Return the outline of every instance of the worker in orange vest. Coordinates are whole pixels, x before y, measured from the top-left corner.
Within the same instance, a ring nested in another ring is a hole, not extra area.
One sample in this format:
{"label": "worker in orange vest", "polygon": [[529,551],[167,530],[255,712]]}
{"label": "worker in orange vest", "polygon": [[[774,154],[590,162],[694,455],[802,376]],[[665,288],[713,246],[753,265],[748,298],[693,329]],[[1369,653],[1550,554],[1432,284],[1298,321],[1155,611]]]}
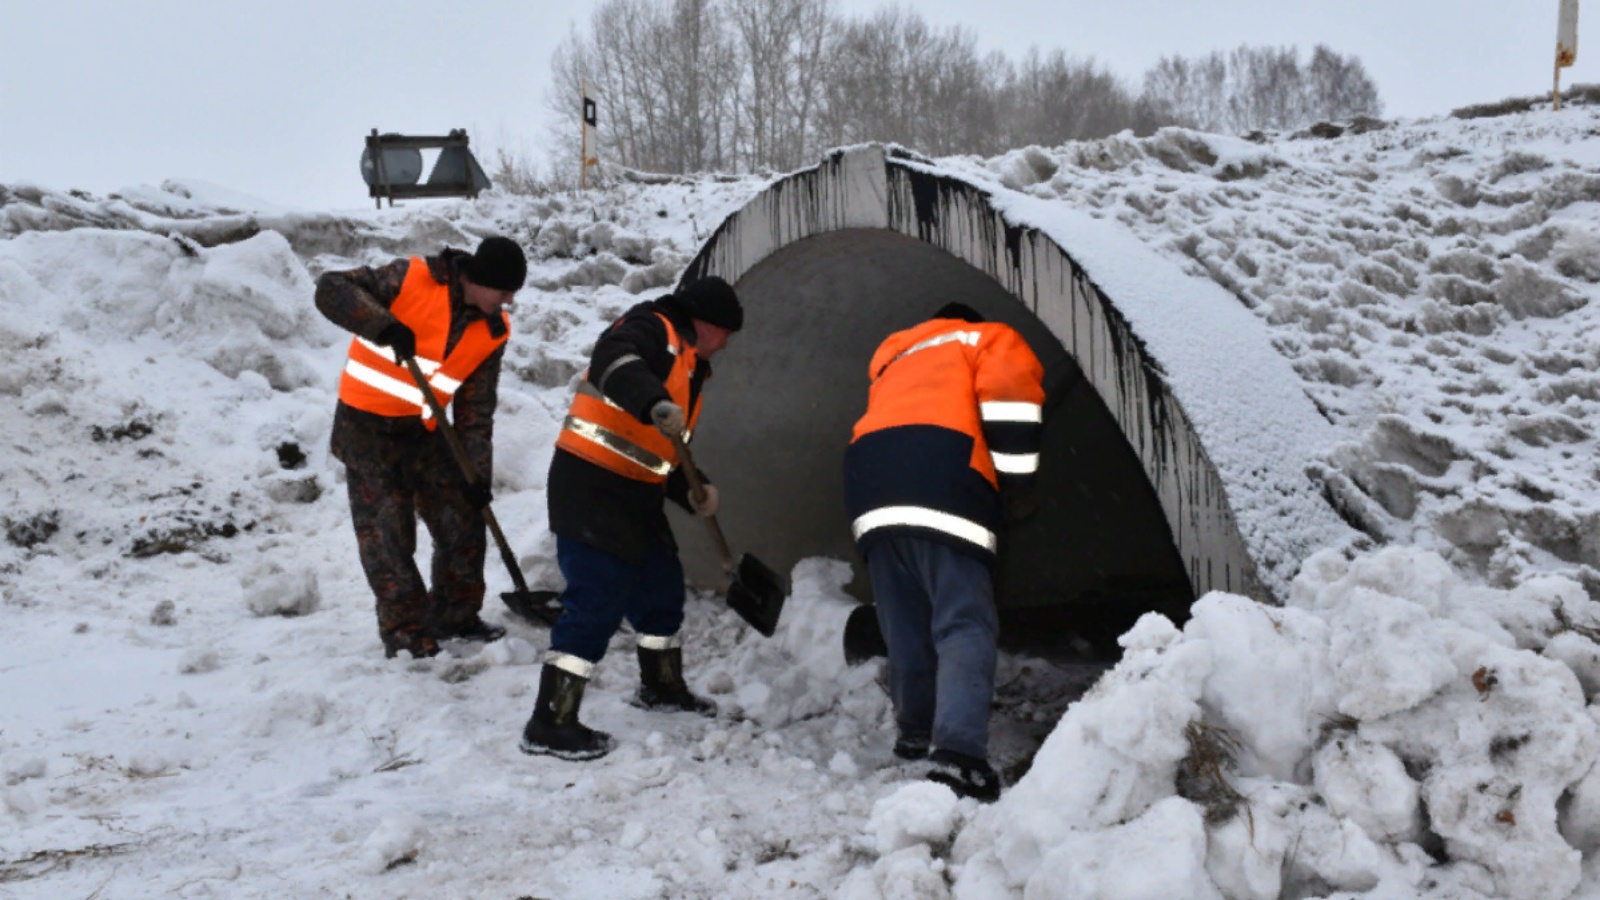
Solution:
{"label": "worker in orange vest", "polygon": [[[471,254],[447,247],[437,256],[402,258],[381,266],[327,272],[317,280],[316,307],[333,323],[354,333],[342,374],[331,439],[331,454],[345,464],[350,505],[360,559],[376,601],[379,636],[389,657],[404,651],[417,658],[436,655],[441,639],[493,641],[505,630],[482,619],[486,541],[483,509],[489,504],[493,425],[503,350],[509,336],[508,307],[527,278],[524,250],[508,237],[488,237]],[[467,483],[404,360],[414,358],[442,406],[449,410],[454,427],[482,483]],[[427,587],[414,560],[418,515],[433,537],[432,590]]]}
{"label": "worker in orange vest", "polygon": [[588,728],[577,720],[585,686],[625,617],[636,633],[641,682],[632,704],[647,709],[716,715],[716,703],[692,693],[684,679],[680,634],[685,598],[684,574],[663,505],[668,499],[701,516],[715,515],[719,502],[715,486],[706,482],[704,498],[696,502],[679,467],[674,437],[688,443],[699,416],[703,390],[711,374],[710,360],[743,325],[743,309],[733,288],[721,278],[709,277],[684,284],[677,292],[632,307],[600,336],[565,419],[547,478],[549,524],[556,537],[558,563],[566,581],[562,615],[553,627],[535,708],[524,729],[520,746],[523,752],[577,760],[601,757],[615,746],[609,734]]}
{"label": "worker in orange vest", "polygon": [[867,565],[878,621],[888,652],[889,687],[898,730],[894,753],[904,759],[930,759],[930,779],[950,785],[958,794],[989,802],[999,797],[1001,782],[987,758],[988,726],[997,654],[998,622],[991,575],[1005,519],[1029,516],[1037,501],[1033,486],[1038,464],[1043,402],[1042,365],[1019,333],[1008,325],[987,322],[972,308],[952,302],[924,322],[888,336],[875,352],[868,369],[871,382],[867,411],[856,424],[845,457],[845,488],[854,539]]}

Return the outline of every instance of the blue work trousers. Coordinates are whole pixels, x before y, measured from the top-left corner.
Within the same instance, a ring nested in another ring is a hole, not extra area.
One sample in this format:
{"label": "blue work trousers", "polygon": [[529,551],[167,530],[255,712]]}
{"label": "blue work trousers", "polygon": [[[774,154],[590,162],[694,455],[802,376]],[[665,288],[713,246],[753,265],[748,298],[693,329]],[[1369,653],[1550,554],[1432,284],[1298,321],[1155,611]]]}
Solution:
{"label": "blue work trousers", "polygon": [[987,759],[988,727],[996,667],[998,623],[990,571],[984,563],[943,543],[910,536],[889,536],[874,545],[867,560],[879,624],[888,648],[890,694],[901,735],[930,734],[932,746],[982,759]]}
{"label": "blue work trousers", "polygon": [[612,553],[557,535],[557,560],[567,585],[561,596],[563,614],[551,630],[551,650],[598,663],[605,653],[610,640],[625,617],[638,634],[658,636],[676,635],[682,623],[685,594],[683,571],[675,549],[662,540],[652,545],[641,562],[633,565]]}

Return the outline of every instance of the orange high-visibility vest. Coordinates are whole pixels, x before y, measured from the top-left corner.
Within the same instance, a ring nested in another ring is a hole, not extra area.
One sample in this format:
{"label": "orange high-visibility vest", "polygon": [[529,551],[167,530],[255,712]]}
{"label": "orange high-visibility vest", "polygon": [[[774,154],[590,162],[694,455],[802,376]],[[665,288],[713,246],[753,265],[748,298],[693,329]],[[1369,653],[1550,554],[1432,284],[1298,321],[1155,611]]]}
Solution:
{"label": "orange high-visibility vest", "polygon": [[[584,374],[557,441],[558,447],[626,478],[663,485],[679,461],[673,443],[652,424],[644,423],[605,397],[589,382]],[[698,399],[691,409],[689,397],[691,377],[697,366],[698,358],[694,347],[683,343],[670,320],[656,312],[666,329],[669,353],[674,356],[673,365],[664,383],[672,402],[686,410],[688,427],[684,440],[688,440],[700,413]]]}
{"label": "orange high-visibility vest", "polygon": [[[413,256],[400,292],[388,311],[412,330],[416,338],[416,360],[441,407],[447,407],[464,380],[509,339],[509,317],[501,313],[507,329],[499,338],[492,335],[486,321],[470,322],[447,358],[445,352],[452,317],[448,284],[435,281],[424,259]],[[430,431],[437,427],[431,411],[409,370],[397,361],[392,350],[357,336],[352,340],[340,385],[339,399],[353,408],[388,417],[419,416]]]}

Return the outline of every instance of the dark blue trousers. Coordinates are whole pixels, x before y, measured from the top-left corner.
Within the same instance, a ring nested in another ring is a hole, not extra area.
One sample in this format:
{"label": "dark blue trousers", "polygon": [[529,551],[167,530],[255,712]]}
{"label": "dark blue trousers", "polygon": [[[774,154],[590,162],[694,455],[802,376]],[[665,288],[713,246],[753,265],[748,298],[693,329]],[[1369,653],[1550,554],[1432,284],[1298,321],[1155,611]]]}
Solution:
{"label": "dark blue trousers", "polygon": [[561,596],[563,614],[551,630],[551,650],[576,656],[595,664],[600,661],[624,617],[640,635],[669,636],[676,634],[682,624],[685,599],[684,574],[675,549],[661,541],[652,546],[641,563],[632,565],[618,556],[577,541],[557,536],[557,561],[567,584]]}
{"label": "dark blue trousers", "polygon": [[879,623],[888,648],[890,694],[901,734],[930,734],[933,747],[987,759],[988,729],[997,657],[998,620],[990,571],[981,561],[936,541],[896,534],[875,543],[867,560]]}

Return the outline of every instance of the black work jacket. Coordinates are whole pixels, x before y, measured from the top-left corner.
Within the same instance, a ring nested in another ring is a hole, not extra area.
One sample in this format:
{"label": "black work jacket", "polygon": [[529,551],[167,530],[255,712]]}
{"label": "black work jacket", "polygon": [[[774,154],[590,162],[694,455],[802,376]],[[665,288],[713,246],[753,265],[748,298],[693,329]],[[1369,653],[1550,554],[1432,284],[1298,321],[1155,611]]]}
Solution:
{"label": "black work jacket", "polygon": [[[677,548],[665,514],[664,500],[670,499],[688,510],[688,485],[680,467],[672,472],[664,486],[628,479],[558,447],[552,457],[547,483],[548,518],[552,533],[613,553],[634,564],[641,561],[649,547],[659,542]],[[608,399],[643,423],[651,423],[650,410],[658,401],[671,398],[664,384],[673,366],[666,330],[656,314],[664,315],[685,342],[694,342],[694,322],[676,298],[669,295],[633,306],[597,339],[585,378]],[[710,362],[701,358],[690,380],[690,404],[695,404],[711,371]]]}

